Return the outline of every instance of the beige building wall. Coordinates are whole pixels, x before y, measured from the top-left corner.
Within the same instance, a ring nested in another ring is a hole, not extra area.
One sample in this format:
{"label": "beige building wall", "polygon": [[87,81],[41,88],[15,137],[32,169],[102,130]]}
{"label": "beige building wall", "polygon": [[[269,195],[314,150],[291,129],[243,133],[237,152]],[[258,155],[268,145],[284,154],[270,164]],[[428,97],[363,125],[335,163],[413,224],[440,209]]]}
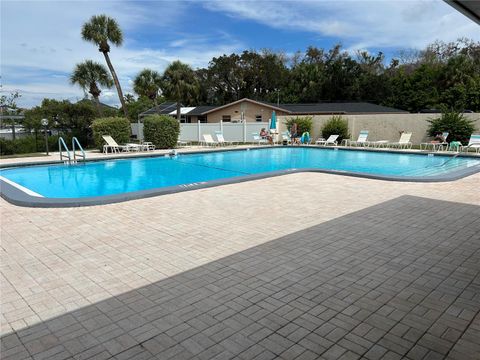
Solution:
{"label": "beige building wall", "polygon": [[[373,141],[380,140],[398,141],[400,137],[400,131],[412,132],[412,143],[417,144],[428,140],[427,131],[429,124],[428,120],[441,116],[439,114],[381,114],[359,115],[342,115],[342,117],[348,121],[349,131],[352,139],[358,138],[360,130],[369,130],[369,134],[368,139]],[[321,130],[326,122],[333,116],[331,115],[315,115],[313,118],[312,138],[317,139],[321,134]],[[480,113],[463,114],[468,118],[474,121],[476,132],[480,132]],[[280,125],[279,132],[286,131],[285,121],[292,116],[282,116],[278,118]]]}
{"label": "beige building wall", "polygon": [[[232,121],[240,121],[242,111],[244,112],[244,116],[247,122],[256,122],[256,115],[262,115],[262,122],[268,122],[271,117],[272,113],[272,109],[266,106],[245,101],[244,102],[232,105],[212,112],[207,114],[207,122],[210,123],[220,122],[222,120],[222,116],[226,115],[230,115]],[[277,116],[282,116],[288,113],[275,109]]]}

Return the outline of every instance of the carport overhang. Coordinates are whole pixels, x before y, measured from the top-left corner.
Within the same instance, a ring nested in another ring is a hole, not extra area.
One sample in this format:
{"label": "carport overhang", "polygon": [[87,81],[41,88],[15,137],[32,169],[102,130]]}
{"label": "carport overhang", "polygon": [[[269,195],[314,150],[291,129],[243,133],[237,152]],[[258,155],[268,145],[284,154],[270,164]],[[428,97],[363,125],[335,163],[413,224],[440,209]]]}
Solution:
{"label": "carport overhang", "polygon": [[480,1],[468,0],[443,0],[450,5],[463,14],[475,22],[480,25]]}

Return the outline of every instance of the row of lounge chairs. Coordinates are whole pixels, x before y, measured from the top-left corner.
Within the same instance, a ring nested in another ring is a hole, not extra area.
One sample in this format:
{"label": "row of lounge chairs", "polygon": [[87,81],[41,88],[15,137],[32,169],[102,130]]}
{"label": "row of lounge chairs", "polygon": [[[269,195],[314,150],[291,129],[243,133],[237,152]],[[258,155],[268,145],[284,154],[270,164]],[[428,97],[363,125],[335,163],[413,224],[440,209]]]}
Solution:
{"label": "row of lounge chairs", "polygon": [[[357,140],[344,139],[341,145],[348,146],[353,146],[357,147],[359,146],[366,147],[411,149],[413,145],[411,141],[412,133],[402,133],[398,142],[390,142],[386,140],[372,141],[368,141],[368,130],[361,130],[357,139]],[[428,150],[430,149],[434,151],[446,150],[461,151],[467,151],[470,149],[474,149],[476,153],[480,152],[480,134],[472,134],[469,141],[468,145],[464,146],[458,142],[449,142],[447,141],[449,134],[448,132],[444,132],[441,137],[442,140],[426,142],[420,144],[420,150]],[[337,140],[339,136],[337,135],[332,135],[327,139],[319,139],[314,143],[318,145],[338,145]]]}
{"label": "row of lounge chairs", "polygon": [[144,142],[140,144],[132,143],[128,143],[123,145],[119,145],[111,136],[107,135],[103,135],[102,137],[106,144],[103,147],[103,153],[108,153],[109,151],[113,153],[128,152],[151,151],[155,150],[155,145],[150,142]]}

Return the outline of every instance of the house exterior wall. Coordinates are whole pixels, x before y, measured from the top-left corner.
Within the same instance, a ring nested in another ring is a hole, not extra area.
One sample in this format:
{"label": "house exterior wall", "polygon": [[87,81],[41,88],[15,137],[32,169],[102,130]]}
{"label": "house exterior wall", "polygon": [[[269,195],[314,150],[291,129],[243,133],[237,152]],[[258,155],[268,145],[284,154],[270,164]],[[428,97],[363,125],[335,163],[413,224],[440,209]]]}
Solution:
{"label": "house exterior wall", "polygon": [[[231,116],[232,122],[236,121],[240,122],[242,110],[244,113],[244,117],[247,122],[256,122],[256,115],[262,115],[262,122],[268,122],[271,117],[272,111],[271,107],[266,106],[245,101],[217,110],[213,111],[207,114],[207,123],[215,123],[219,122],[225,114]],[[277,115],[278,116],[287,115],[287,113],[279,110],[275,110]]]}
{"label": "house exterior wall", "polygon": [[[381,140],[398,141],[400,137],[400,131],[412,132],[412,144],[419,144],[428,140],[427,130],[429,125],[428,119],[438,118],[441,114],[379,114],[357,115],[342,115],[342,117],[348,121],[349,132],[352,139],[357,139],[360,131],[365,130],[369,131],[368,139],[372,141]],[[316,139],[321,136],[321,130],[326,122],[330,119],[332,115],[313,115],[312,139]],[[465,117],[474,121],[476,132],[480,132],[480,113],[465,113]],[[279,131],[282,132],[286,130],[285,121],[292,116],[281,116],[278,118],[279,124]]]}

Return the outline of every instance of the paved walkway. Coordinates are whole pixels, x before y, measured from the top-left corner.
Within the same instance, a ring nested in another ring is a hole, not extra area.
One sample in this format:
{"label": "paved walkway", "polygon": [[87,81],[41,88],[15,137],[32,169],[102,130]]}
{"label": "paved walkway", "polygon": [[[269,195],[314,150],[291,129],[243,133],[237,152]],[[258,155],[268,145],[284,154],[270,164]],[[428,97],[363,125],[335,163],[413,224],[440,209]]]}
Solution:
{"label": "paved walkway", "polygon": [[[359,359],[433,359],[438,358],[477,359],[480,355],[480,207],[410,196],[402,196],[279,238],[164,279],[17,330],[2,337],[2,359],[34,358],[39,359],[151,359],[274,359]],[[77,261],[66,254],[44,260],[44,267],[57,266],[59,261]],[[72,239],[70,246],[88,256],[108,249],[82,248]],[[104,269],[106,264],[93,261],[92,266]],[[65,295],[69,289],[56,289]],[[149,236],[139,230],[138,237]],[[232,233],[233,242],[239,236]]]}

